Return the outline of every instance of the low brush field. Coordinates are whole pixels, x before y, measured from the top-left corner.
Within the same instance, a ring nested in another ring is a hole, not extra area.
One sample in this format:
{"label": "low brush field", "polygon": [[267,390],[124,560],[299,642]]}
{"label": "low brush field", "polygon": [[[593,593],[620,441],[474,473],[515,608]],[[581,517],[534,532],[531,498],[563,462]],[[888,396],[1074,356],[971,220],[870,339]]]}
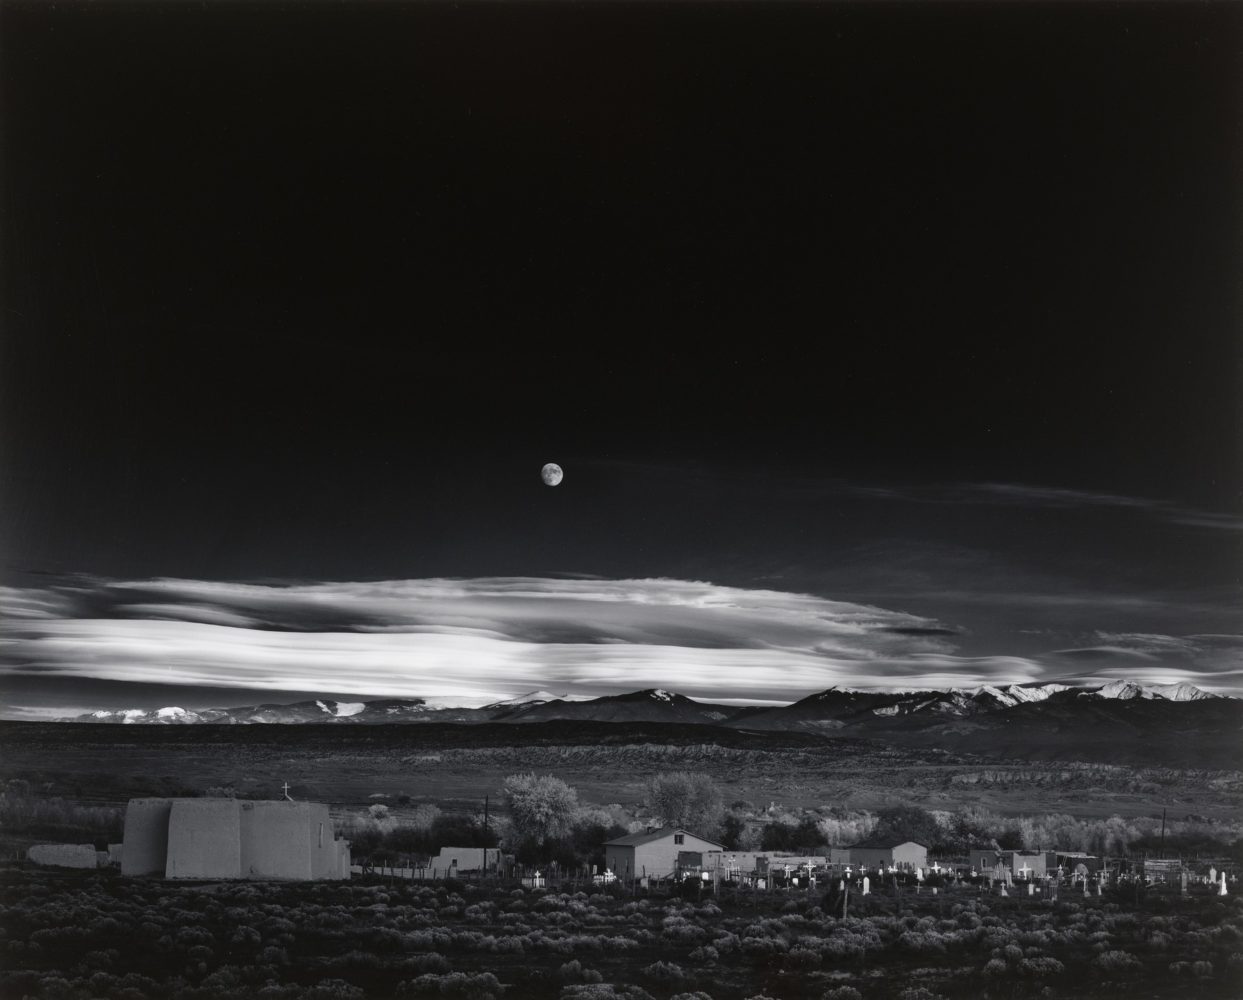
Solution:
{"label": "low brush field", "polygon": [[9,866],[3,873],[1,997],[46,1000],[361,999],[365,997],[627,1000],[848,1000],[1061,997],[1236,998],[1243,980],[1243,899],[1198,893],[1183,899],[1175,893],[1048,901],[987,895],[972,887],[851,899],[848,917],[819,892],[794,891],[635,896],[617,887],[576,893],[525,889],[498,882],[443,883],[177,884],[100,872],[74,873]]}

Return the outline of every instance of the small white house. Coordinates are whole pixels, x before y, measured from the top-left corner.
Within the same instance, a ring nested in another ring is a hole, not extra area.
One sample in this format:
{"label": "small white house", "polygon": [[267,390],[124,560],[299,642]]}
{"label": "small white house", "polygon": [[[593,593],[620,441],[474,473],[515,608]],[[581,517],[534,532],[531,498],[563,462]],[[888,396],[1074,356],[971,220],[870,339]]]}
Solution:
{"label": "small white house", "polygon": [[466,847],[442,847],[438,855],[430,861],[428,867],[437,872],[440,877],[446,877],[451,874],[471,872],[494,872],[499,869],[501,861],[501,851],[496,848]]}
{"label": "small white house", "polygon": [[649,877],[664,878],[689,868],[701,868],[705,866],[706,856],[723,850],[722,845],[702,838],[682,828],[666,827],[629,835],[605,843],[606,867],[620,878]]}

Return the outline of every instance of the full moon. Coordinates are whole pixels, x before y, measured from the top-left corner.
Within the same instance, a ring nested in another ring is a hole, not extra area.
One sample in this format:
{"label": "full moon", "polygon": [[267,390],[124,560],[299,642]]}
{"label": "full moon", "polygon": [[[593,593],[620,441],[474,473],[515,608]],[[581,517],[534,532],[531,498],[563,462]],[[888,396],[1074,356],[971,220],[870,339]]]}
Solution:
{"label": "full moon", "polygon": [[541,470],[541,478],[545,485],[552,486],[556,486],[561,482],[564,476],[562,468],[557,463],[546,463]]}

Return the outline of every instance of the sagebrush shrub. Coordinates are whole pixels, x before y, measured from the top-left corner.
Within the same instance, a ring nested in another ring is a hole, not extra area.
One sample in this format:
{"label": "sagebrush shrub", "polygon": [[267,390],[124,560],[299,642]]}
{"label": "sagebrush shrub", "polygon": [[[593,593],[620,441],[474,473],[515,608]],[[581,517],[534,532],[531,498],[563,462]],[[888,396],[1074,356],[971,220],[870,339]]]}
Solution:
{"label": "sagebrush shrub", "polygon": [[1143,965],[1136,957],[1125,951],[1119,950],[1111,950],[1100,953],[1093,961],[1093,966],[1101,972],[1116,974],[1130,974],[1142,971]]}
{"label": "sagebrush shrub", "polygon": [[597,971],[583,966],[578,959],[562,964],[558,971],[558,978],[565,983],[601,983],[603,979],[602,975]]}

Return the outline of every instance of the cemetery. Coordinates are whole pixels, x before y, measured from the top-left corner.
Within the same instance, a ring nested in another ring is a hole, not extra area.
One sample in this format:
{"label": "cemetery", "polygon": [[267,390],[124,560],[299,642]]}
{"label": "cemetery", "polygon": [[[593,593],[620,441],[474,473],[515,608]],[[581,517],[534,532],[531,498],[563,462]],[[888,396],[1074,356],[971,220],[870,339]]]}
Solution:
{"label": "cemetery", "polygon": [[523,1000],[590,997],[665,1000],[692,993],[699,1000],[855,1000],[906,1000],[913,980],[933,998],[1135,996],[1140,985],[1146,998],[1235,997],[1242,964],[1243,900],[1201,880],[1189,880],[1186,889],[1135,891],[1126,881],[1027,894],[1022,878],[1004,881],[899,873],[852,875],[811,888],[712,884],[697,879],[654,885],[525,886],[515,879],[413,881],[365,876],[348,882],[232,881],[207,885],[122,877],[118,872],[28,867],[10,872],[4,886],[2,920],[6,949],[0,996],[194,999],[255,996],[286,1000],[395,996]]}

